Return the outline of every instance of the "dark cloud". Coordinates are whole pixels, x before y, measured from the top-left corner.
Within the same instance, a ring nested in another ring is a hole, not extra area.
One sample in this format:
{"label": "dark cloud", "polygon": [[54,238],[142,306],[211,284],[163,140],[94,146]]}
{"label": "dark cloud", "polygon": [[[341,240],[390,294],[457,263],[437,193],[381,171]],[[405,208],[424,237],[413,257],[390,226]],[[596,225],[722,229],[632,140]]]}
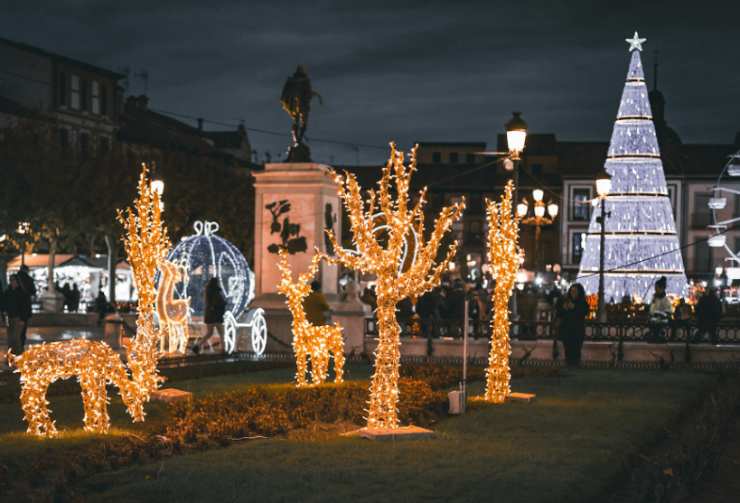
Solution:
{"label": "dark cloud", "polygon": [[[72,0],[43,2],[9,2],[0,18],[3,36],[116,69],[148,70],[152,107],[233,123],[243,118],[250,127],[287,131],[289,121],[278,105],[279,88],[298,62],[305,64],[324,102],[313,114],[308,136],[383,145],[391,138],[406,146],[415,140],[492,141],[513,109],[522,110],[533,131],[556,133],[561,139],[608,140],[629,59],[623,39],[636,29],[648,39],[643,55],[645,66],[651,71],[654,50],[660,51],[660,87],[666,96],[668,120],[687,142],[730,142],[739,128],[740,69],[737,60],[740,36],[733,22],[740,10],[734,1],[506,1],[455,2],[449,1],[362,2],[348,1],[145,1]],[[357,156],[349,147],[313,142],[314,157],[323,161],[354,162]],[[279,155],[287,139],[251,133],[256,149]],[[360,162],[382,160],[383,150],[361,149]],[[133,80],[130,91],[141,92],[141,83]]]}

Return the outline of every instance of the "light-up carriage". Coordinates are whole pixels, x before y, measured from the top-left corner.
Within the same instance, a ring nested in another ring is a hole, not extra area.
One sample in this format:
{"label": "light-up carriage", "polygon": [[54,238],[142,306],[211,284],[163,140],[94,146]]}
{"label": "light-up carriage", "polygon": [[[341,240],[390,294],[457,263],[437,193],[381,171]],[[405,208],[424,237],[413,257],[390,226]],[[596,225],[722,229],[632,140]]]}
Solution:
{"label": "light-up carriage", "polygon": [[233,244],[217,235],[219,225],[215,222],[203,222],[197,221],[194,225],[195,234],[182,239],[168,256],[168,260],[183,267],[187,272],[183,279],[175,285],[174,294],[175,299],[190,298],[190,316],[203,316],[205,308],[205,288],[208,281],[213,277],[217,278],[226,300],[223,335],[225,352],[232,353],[236,348],[239,327],[250,329],[252,349],[257,356],[264,354],[267,342],[267,325],[262,308],[246,309],[254,296],[254,274],[250,269],[245,258]]}

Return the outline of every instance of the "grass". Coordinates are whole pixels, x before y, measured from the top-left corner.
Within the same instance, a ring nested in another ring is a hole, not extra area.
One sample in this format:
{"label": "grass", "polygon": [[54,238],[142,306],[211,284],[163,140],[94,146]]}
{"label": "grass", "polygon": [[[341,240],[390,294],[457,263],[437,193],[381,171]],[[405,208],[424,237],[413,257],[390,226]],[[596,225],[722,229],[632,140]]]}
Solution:
{"label": "grass", "polygon": [[[84,481],[77,489],[89,501],[398,501],[437,500],[530,502],[549,501],[598,501],[620,472],[624,460],[658,438],[661,429],[672,422],[713,383],[713,376],[694,372],[583,370],[569,372],[562,378],[529,377],[514,382],[514,390],[537,392],[538,397],[532,404],[510,403],[500,407],[476,403],[465,416],[445,420],[436,425],[437,439],[424,441],[377,443],[355,439],[338,438],[333,433],[318,433],[309,437],[245,441],[229,447],[175,457],[153,465],[141,465],[98,475]],[[291,377],[288,370],[277,370],[256,374],[177,383],[179,387],[199,393],[260,382],[274,382]],[[367,368],[350,369],[356,377],[367,377]]]}

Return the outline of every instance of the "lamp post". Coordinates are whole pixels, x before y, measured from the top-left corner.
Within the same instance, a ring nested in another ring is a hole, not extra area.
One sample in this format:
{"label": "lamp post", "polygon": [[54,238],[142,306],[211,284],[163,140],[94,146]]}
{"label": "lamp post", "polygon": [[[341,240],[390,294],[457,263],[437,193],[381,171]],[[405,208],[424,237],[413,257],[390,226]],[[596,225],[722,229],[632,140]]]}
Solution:
{"label": "lamp post", "polygon": [[558,215],[559,207],[555,202],[550,202],[547,206],[543,200],[544,196],[544,192],[540,189],[534,189],[532,192],[532,197],[534,201],[533,216],[527,216],[529,207],[525,197],[515,208],[522,224],[527,225],[531,225],[535,227],[535,254],[534,267],[536,271],[539,266],[539,244],[542,226],[553,224],[555,219]]}
{"label": "lamp post", "polygon": [[[504,163],[505,168],[513,170],[514,188],[513,201],[518,200],[519,176],[519,164],[521,161],[521,153],[525,148],[527,133],[527,124],[521,117],[521,112],[513,112],[512,118],[505,124],[507,139],[508,156]],[[518,319],[518,309],[516,293],[511,298],[511,311],[513,319]]]}
{"label": "lamp post", "polygon": [[605,238],[606,234],[605,229],[606,218],[610,217],[610,213],[605,210],[605,201],[611,189],[611,175],[603,169],[598,173],[595,181],[596,189],[600,204],[600,215],[596,220],[600,225],[600,243],[599,266],[598,308],[598,318],[600,322],[606,322],[606,315],[604,298],[605,294],[604,275],[605,249]]}
{"label": "lamp post", "polygon": [[[509,171],[513,171],[514,191],[513,196],[513,202],[518,199],[519,174],[518,169],[521,158],[521,154],[525,148],[527,133],[527,125],[521,116],[521,112],[513,112],[512,118],[507,121],[505,125],[507,144],[507,152],[501,152],[497,151],[489,152],[479,152],[479,155],[503,158],[503,165],[505,170]],[[512,319],[516,319],[518,312],[516,298],[516,293],[511,298],[511,309]],[[511,210],[516,211],[516,207]]]}

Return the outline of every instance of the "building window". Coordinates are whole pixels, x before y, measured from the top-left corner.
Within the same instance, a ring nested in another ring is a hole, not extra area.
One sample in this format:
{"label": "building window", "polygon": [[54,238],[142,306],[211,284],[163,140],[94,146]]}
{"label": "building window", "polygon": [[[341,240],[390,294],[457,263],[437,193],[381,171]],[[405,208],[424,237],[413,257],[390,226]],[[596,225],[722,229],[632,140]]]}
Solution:
{"label": "building window", "polygon": [[69,132],[68,130],[64,128],[60,128],[58,131],[59,143],[59,145],[62,150],[66,150],[69,146]]}
{"label": "building window", "polygon": [[80,133],[79,138],[79,150],[81,159],[87,159],[89,156],[89,134],[85,133]]}
{"label": "building window", "polygon": [[89,101],[90,89],[90,82],[85,80],[81,80],[80,93],[81,109],[88,112],[90,103]]}
{"label": "building window", "polygon": [[694,273],[704,273],[713,272],[713,265],[712,248],[706,243],[699,243],[694,248]]}
{"label": "building window", "polygon": [[581,259],[583,252],[584,243],[586,235],[586,232],[574,232],[571,236],[571,264],[580,264]]}
{"label": "building window", "polygon": [[99,139],[98,146],[98,150],[97,155],[99,156],[103,156],[107,154],[109,152],[110,148],[110,142],[109,138],[105,137],[100,137]]}
{"label": "building window", "polygon": [[105,85],[101,85],[99,89],[100,112],[100,114],[106,116],[108,113],[107,106],[108,102],[107,97],[107,89]]}
{"label": "building window", "polygon": [[90,83],[91,91],[91,109],[92,113],[96,114],[100,114],[101,109],[100,102],[100,87],[98,81],[93,81]]}
{"label": "building window", "polygon": [[474,164],[475,162],[475,155],[471,153],[467,153],[466,156],[466,163],[469,164]]}
{"label": "building window", "polygon": [[459,160],[459,154],[456,152],[451,152],[449,155],[449,160],[450,164],[457,164]]}
{"label": "building window", "polygon": [[711,193],[694,193],[694,205],[692,219],[692,225],[695,227],[705,227],[711,223],[711,214],[708,205],[709,200],[711,197]]}
{"label": "building window", "polygon": [[591,198],[591,191],[587,188],[577,188],[572,190],[571,207],[571,220],[578,221],[589,221],[590,217],[590,211],[591,207],[589,201]]}
{"label": "building window", "polygon": [[441,163],[441,157],[442,157],[440,152],[433,152],[432,157],[433,164],[434,163]]}
{"label": "building window", "polygon": [[58,76],[58,86],[59,106],[67,106],[68,102],[68,95],[69,91],[68,87],[67,76],[65,72],[60,72]]}
{"label": "building window", "polygon": [[81,100],[80,79],[78,75],[73,74],[70,78],[70,105],[72,109],[79,110],[80,108]]}

